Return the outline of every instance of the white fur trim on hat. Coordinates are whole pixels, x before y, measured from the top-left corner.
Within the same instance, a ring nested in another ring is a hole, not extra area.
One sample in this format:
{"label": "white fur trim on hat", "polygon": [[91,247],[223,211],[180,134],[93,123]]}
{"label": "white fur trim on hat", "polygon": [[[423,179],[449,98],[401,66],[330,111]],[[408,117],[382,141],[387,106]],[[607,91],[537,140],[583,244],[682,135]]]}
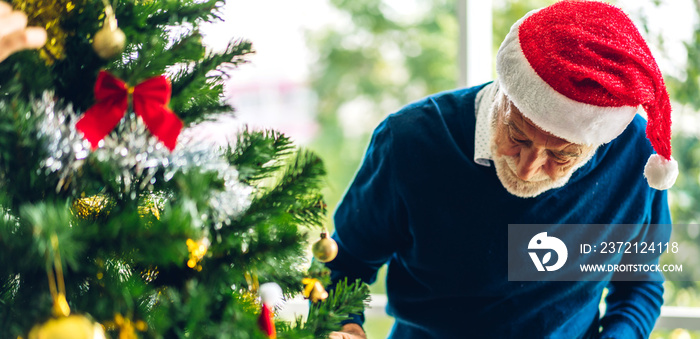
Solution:
{"label": "white fur trim on hat", "polygon": [[649,186],[658,190],[666,190],[673,186],[679,174],[677,161],[672,156],[670,161],[657,154],[652,154],[645,165],[644,175],[647,179]]}
{"label": "white fur trim on hat", "polygon": [[540,128],[570,142],[581,144],[598,145],[609,142],[622,133],[635,116],[638,107],[625,106],[619,107],[602,107],[574,101],[558,92],[540,78],[531,66],[522,51],[518,35],[518,28],[525,19],[536,12],[536,10],[529,13],[514,24],[499,49],[497,57],[497,71],[501,88],[522,114]]}

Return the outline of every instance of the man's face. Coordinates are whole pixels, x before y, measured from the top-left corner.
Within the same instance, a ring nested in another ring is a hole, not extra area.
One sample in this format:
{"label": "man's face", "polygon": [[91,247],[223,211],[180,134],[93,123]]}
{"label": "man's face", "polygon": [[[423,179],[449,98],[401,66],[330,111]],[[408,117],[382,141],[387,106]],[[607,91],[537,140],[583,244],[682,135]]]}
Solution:
{"label": "man's face", "polygon": [[501,182],[510,193],[520,197],[534,197],[550,189],[561,187],[566,184],[575,170],[587,162],[594,155],[595,147],[587,145],[574,144],[541,129],[521,114],[517,108],[504,95],[502,104],[494,106],[494,111],[492,150],[494,161],[498,176]]}

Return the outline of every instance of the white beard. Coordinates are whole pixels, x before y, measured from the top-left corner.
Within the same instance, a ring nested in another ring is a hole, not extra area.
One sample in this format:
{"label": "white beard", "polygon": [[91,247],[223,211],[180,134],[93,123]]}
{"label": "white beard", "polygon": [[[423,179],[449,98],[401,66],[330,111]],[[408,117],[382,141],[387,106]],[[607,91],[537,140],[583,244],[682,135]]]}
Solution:
{"label": "white beard", "polygon": [[536,175],[526,181],[519,178],[516,174],[516,161],[514,156],[509,156],[499,155],[497,150],[496,135],[496,113],[494,108],[491,126],[492,137],[491,144],[491,151],[494,164],[498,178],[505,189],[510,193],[518,197],[525,198],[535,197],[549,190],[559,188],[567,184],[574,172],[588,162],[596,152],[597,147],[589,152],[585,158],[571,168],[566,175],[553,181],[544,171],[539,171]]}
{"label": "white beard", "polygon": [[497,175],[504,188],[510,193],[521,198],[529,198],[537,196],[546,191],[564,186],[570,179],[575,169],[570,171],[567,175],[556,180],[552,180],[547,174],[541,171],[531,179],[527,181],[521,179],[515,174],[516,166],[514,157],[508,156],[497,155],[496,150],[492,149],[492,154]]}

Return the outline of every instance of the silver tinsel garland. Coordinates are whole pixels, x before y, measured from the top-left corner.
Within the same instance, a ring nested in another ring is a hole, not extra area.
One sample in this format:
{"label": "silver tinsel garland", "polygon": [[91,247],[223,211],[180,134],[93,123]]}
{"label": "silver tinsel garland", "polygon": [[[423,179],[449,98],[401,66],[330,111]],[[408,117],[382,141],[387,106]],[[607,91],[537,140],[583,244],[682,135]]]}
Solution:
{"label": "silver tinsel garland", "polygon": [[62,107],[56,102],[53,93],[47,92],[41,98],[32,102],[32,114],[41,115],[39,130],[39,137],[45,139],[48,157],[41,162],[41,170],[46,175],[57,173],[59,180],[56,187],[57,191],[71,189],[76,195],[76,183],[72,182],[77,172],[84,166],[88,157],[94,157],[100,162],[110,163],[118,169],[116,179],[122,188],[121,196],[136,199],[137,195],[134,189],[152,191],[157,179],[156,174],[162,170],[164,174],[162,180],[169,181],[179,172],[186,172],[192,170],[214,172],[224,181],[224,190],[214,190],[209,198],[211,215],[206,216],[219,227],[241,215],[250,206],[253,188],[238,181],[238,172],[223,156],[223,150],[206,143],[198,142],[182,133],[175,149],[172,153],[150,133],[141,119],[132,112],[128,112],[113,131],[100,142],[98,148],[92,152],[89,144],[75,128],[78,117],[70,105]]}
{"label": "silver tinsel garland", "polygon": [[66,181],[71,179],[71,174],[79,170],[82,166],[89,153],[90,144],[80,136],[75,127],[76,116],[70,104],[62,108],[57,105],[52,93],[46,91],[41,99],[32,101],[32,111],[26,114],[28,119],[34,114],[40,117],[38,129],[38,137],[47,140],[46,146],[49,156],[40,163],[44,176],[53,173],[57,173],[59,178],[56,191],[64,190],[71,184]]}

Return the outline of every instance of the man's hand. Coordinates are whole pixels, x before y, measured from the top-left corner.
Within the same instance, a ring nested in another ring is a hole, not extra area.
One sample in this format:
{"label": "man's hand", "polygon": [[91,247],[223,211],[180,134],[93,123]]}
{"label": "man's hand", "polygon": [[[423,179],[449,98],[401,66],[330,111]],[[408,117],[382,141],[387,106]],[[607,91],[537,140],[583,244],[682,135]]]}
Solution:
{"label": "man's hand", "polygon": [[329,337],[329,339],[367,339],[366,335],[362,327],[357,324],[353,323],[348,323],[342,327],[340,332],[332,332]]}
{"label": "man's hand", "polygon": [[46,41],[46,32],[43,28],[35,27],[27,27],[27,18],[25,14],[18,11],[14,11],[8,3],[4,2],[0,2],[0,62],[13,53],[25,49],[42,47]]}

